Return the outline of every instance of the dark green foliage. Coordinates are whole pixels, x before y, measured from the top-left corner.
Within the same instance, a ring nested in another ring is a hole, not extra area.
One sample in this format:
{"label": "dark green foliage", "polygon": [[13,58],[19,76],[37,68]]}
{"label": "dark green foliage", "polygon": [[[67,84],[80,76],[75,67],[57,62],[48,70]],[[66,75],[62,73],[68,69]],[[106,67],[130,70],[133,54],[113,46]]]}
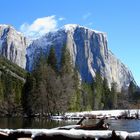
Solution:
{"label": "dark green foliage", "polygon": [[117,90],[117,85],[116,83],[112,83],[111,85],[111,89],[109,88],[108,83],[106,78],[103,79],[100,74],[101,73],[96,73],[96,75],[95,79],[93,83],[93,101],[94,99],[93,104],[94,102],[93,107],[93,109],[97,110],[100,109],[116,109],[117,107],[117,102],[118,104],[117,99],[118,95]]}
{"label": "dark green foliage", "polygon": [[18,112],[21,110],[21,104],[20,100],[22,91],[23,83],[24,85],[23,81],[20,80],[16,78],[11,76],[11,73],[10,75],[7,71],[7,73],[2,73],[0,80],[0,84],[1,88],[0,86],[1,90],[0,88],[1,93],[0,100],[0,110],[3,114],[4,115],[12,116],[18,114],[22,112]]}
{"label": "dark green foliage", "polygon": [[80,86],[78,72],[75,68],[72,73],[71,71],[71,74],[70,78],[73,85],[73,91],[74,91],[71,96],[70,105],[70,106],[69,110],[72,111],[81,111],[82,110],[81,105],[81,95]]}
{"label": "dark green foliage", "polygon": [[117,85],[114,81],[111,85],[111,88],[110,101],[111,99],[110,106],[111,109],[116,109],[117,107],[117,93],[118,95],[117,90]]}
{"label": "dark green foliage", "polygon": [[81,96],[82,100],[82,110],[88,110],[88,111],[92,110],[94,105],[93,94],[92,85],[84,82],[82,84],[82,98]]}
{"label": "dark green foliage", "polygon": [[102,109],[104,105],[103,104],[102,99],[103,89],[103,85],[102,87],[103,83],[102,78],[100,74],[101,73],[96,73],[96,76],[93,84],[93,88],[94,100],[94,108],[95,110]]}
{"label": "dark green foliage", "polygon": [[48,56],[48,65],[52,67],[54,71],[57,71],[57,59],[56,59],[54,47],[51,47],[50,52]]}
{"label": "dark green foliage", "polygon": [[9,116],[13,116],[21,114],[21,108],[22,110],[21,103],[21,98],[22,90],[24,83],[26,75],[26,71],[17,66],[1,56],[0,59],[0,115],[5,116],[5,115]]}
{"label": "dark green foliage", "polygon": [[14,73],[15,73],[19,76],[25,78],[26,77],[26,73],[28,73],[23,69],[17,65],[13,63],[7,59],[2,56],[0,56],[0,71],[3,71],[4,72],[9,69],[11,71]]}
{"label": "dark green foliage", "polygon": [[47,58],[43,56],[42,54],[38,60],[36,67],[30,76],[28,77],[24,86],[23,99],[22,97],[23,103],[24,113],[28,116],[38,114],[41,116],[46,115],[63,113],[67,111],[75,111],[106,109],[113,109],[117,108],[118,100],[117,102],[117,97],[118,95],[117,90],[116,83],[112,83],[111,88],[111,90],[108,86],[108,82],[106,78],[103,79],[100,73],[101,72],[97,72],[93,83],[91,84],[86,83],[82,82],[82,84],[80,83],[77,69],[73,69],[73,68],[69,51],[65,45],[62,49],[61,63],[60,66],[59,71],[55,69],[57,69],[56,64],[57,66],[57,61],[55,56],[55,52],[53,48],[50,49],[50,52]]}
{"label": "dark green foliage", "polygon": [[62,49],[61,62],[61,73],[62,75],[66,73],[68,74],[72,73],[73,69],[70,55],[69,51],[65,45]]}
{"label": "dark green foliage", "polygon": [[36,82],[33,76],[31,76],[33,75],[29,73],[27,74],[26,83],[24,85],[22,93],[21,102],[22,100],[21,104],[22,102],[23,112],[27,114],[27,116],[32,116],[33,112],[32,110],[33,102],[32,104],[33,99],[32,95],[33,96],[36,84]]}
{"label": "dark green foliage", "polygon": [[[103,78],[99,72],[97,72],[92,84],[86,83],[79,80],[78,70],[73,68],[70,54],[68,49],[65,45],[62,49],[62,53],[60,65],[59,70],[57,67],[57,61],[54,48],[53,46],[50,50],[50,52],[47,57],[41,52],[39,57],[36,59],[32,73],[28,73],[16,65],[12,63],[6,59],[0,56],[0,114],[4,116],[12,116],[19,115],[22,113],[29,117],[37,115],[42,116],[48,116],[54,114],[64,113],[68,111],[78,111],[104,109],[115,109],[119,107],[122,108],[129,108],[129,106],[135,103],[139,105],[138,103],[140,99],[140,91],[134,82],[130,82],[128,90],[128,94],[123,94],[117,93],[117,84],[113,82],[109,88],[107,79]],[[126,89],[121,91],[126,93]]]}
{"label": "dark green foliage", "polygon": [[102,97],[102,101],[104,105],[103,109],[110,109],[110,99],[111,101],[110,96],[111,92],[108,85],[108,82],[106,78],[104,78],[103,83],[103,88]]}
{"label": "dark green foliage", "polygon": [[128,88],[128,94],[130,98],[132,98],[134,94],[135,93],[137,88],[133,81],[131,81]]}
{"label": "dark green foliage", "polygon": [[[57,114],[66,112],[66,111],[70,110],[70,105],[73,97],[76,96],[76,105],[77,109],[75,110],[78,110],[80,106],[80,96],[78,92],[79,89],[78,84],[79,82],[77,73],[72,70],[71,63],[69,66],[70,59],[66,59],[61,68],[63,72],[66,70],[68,72],[63,73],[59,74],[56,70],[56,65],[54,59],[53,61],[51,60],[55,58],[55,52],[51,48],[48,59],[44,58],[46,57],[41,56],[39,60],[38,64],[36,68],[31,75],[32,77],[28,77],[24,86],[23,96],[22,100],[23,104],[24,112],[27,116],[38,114],[41,116],[53,114]],[[32,78],[35,80],[34,84],[30,84],[34,82],[33,81]],[[65,57],[63,58],[67,57],[65,52],[64,51]],[[29,102],[29,100],[33,100]]]}
{"label": "dark green foliage", "polygon": [[[128,88],[128,100],[130,103],[133,104],[134,106],[137,106],[135,108],[139,108],[140,105],[139,104],[139,101],[140,101],[140,90],[139,87],[133,81],[131,81]],[[138,107],[137,107],[138,106]]]}

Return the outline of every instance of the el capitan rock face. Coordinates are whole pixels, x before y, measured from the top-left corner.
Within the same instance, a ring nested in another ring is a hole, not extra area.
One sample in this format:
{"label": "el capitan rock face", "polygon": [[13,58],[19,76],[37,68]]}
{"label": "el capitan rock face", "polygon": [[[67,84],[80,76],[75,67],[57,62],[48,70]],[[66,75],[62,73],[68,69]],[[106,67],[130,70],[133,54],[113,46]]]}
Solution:
{"label": "el capitan rock face", "polygon": [[0,54],[18,65],[23,68],[26,68],[27,70],[32,71],[35,59],[40,55],[40,53],[48,54],[51,47],[55,47],[56,55],[58,60],[58,64],[60,63],[62,46],[66,45],[70,52],[71,57],[73,66],[77,68],[82,80],[89,82],[91,82],[96,72],[100,71],[103,77],[106,77],[109,83],[115,82],[118,84],[118,88],[125,87],[129,85],[130,81],[135,81],[131,73],[121,61],[116,58],[110,50],[108,50],[106,34],[101,32],[100,32],[77,25],[72,24],[68,24],[56,31],[48,33],[44,36],[38,39],[33,41],[29,46],[28,39],[18,32],[12,27],[8,25],[0,25]]}
{"label": "el capitan rock face", "polygon": [[41,53],[48,54],[51,47],[55,47],[56,55],[58,59],[58,64],[59,64],[61,57],[61,51],[63,46],[66,45],[70,52],[71,57],[73,64],[73,66],[77,67],[80,74],[82,80],[86,81],[91,82],[93,77],[95,77],[95,72],[100,71],[103,77],[106,77],[109,83],[116,82],[118,85],[118,89],[121,89],[121,87],[126,87],[131,82],[129,81],[134,81],[134,79],[131,73],[121,61],[116,58],[108,48],[107,45],[107,41],[106,34],[101,32],[95,31],[78,25],[68,24],[70,25],[66,25],[58,30],[54,32],[51,32],[42,37],[41,38],[34,41],[32,43],[27,49],[27,64],[26,66],[27,70],[32,71],[35,58]]}
{"label": "el capitan rock face", "polygon": [[8,25],[0,25],[0,54],[5,57],[9,60],[23,68],[27,67],[26,66],[26,48],[28,44],[27,43],[27,39],[20,33],[15,30],[12,26]]}

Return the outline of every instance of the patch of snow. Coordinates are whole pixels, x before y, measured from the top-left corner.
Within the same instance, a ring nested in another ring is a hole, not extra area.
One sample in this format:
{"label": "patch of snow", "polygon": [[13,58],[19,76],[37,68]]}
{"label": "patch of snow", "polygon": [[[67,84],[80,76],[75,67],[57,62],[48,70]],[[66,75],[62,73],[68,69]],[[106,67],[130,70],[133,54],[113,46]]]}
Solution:
{"label": "patch of snow", "polygon": [[139,140],[140,138],[140,132],[132,132],[134,133],[129,133],[128,136],[130,139],[134,139],[135,138],[137,140]]}
{"label": "patch of snow", "polygon": [[80,116],[89,115],[87,114],[92,115],[107,116],[118,116],[123,114],[121,113],[129,112],[131,117],[133,115],[136,113],[139,113],[140,115],[139,109],[132,109],[130,110],[103,110],[91,111],[77,112],[70,112],[65,114],[65,115],[72,116]]}
{"label": "patch of snow", "polygon": [[80,26],[77,24],[67,24],[65,25],[63,26],[65,27],[62,27],[62,29],[65,28],[63,29],[67,30],[65,31],[74,30],[78,27]]}
{"label": "patch of snow", "polygon": [[119,137],[123,140],[125,140],[129,133],[125,131],[115,131],[116,135],[121,136]]}
{"label": "patch of snow", "polygon": [[[73,138],[81,138],[86,137],[84,138],[88,137],[97,139],[100,138],[107,138],[111,137],[112,133],[112,131],[110,130],[99,130],[101,131],[95,130],[91,131],[90,129],[90,131],[86,130],[77,130],[73,129],[67,130],[48,129],[15,129],[17,130],[9,129],[0,129],[1,132],[5,132],[5,133],[9,134],[13,132],[24,132],[26,135],[26,133],[30,133],[32,134],[32,138],[35,138],[33,137],[44,135],[44,134],[48,136],[59,135],[61,135]],[[120,138],[124,140],[128,137],[131,139],[140,139],[140,132],[137,132],[129,133],[125,131],[115,131],[116,135],[119,136],[120,136]],[[71,128],[71,126],[67,126],[67,128]]]}
{"label": "patch of snow", "polygon": [[73,31],[77,28],[82,28],[87,29],[99,34],[103,34],[106,38],[106,33],[104,32],[99,31],[88,28],[89,27],[82,26],[78,24],[67,24],[60,28],[61,29],[65,29],[67,31]]}
{"label": "patch of snow", "polygon": [[73,138],[81,138],[85,137],[96,138],[102,137],[106,138],[111,136],[112,132],[113,131],[92,131],[78,130],[73,129],[69,130],[48,130],[44,133],[40,134],[42,133],[38,133],[32,136],[34,137],[39,135],[40,137],[42,134],[46,134],[48,137],[48,135],[50,136],[57,135],[61,135]]}

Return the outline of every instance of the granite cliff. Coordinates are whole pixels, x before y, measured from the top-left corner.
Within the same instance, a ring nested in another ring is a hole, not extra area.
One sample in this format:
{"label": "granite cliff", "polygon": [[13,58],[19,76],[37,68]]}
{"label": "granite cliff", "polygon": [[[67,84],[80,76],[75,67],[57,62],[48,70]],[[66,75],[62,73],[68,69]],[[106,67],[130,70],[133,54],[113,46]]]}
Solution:
{"label": "granite cliff", "polygon": [[25,37],[20,33],[15,30],[12,26],[8,25],[0,25],[0,54],[5,57],[9,60],[23,68],[25,68],[26,62],[26,48],[28,45],[26,37]]}
{"label": "granite cliff", "polygon": [[120,91],[121,87],[126,87],[129,85],[130,81],[134,81],[134,79],[132,75],[130,70],[118,59],[115,56],[108,48],[107,42],[107,38],[105,33],[86,28],[78,25],[68,24],[58,30],[54,32],[51,32],[42,37],[41,38],[34,41],[32,43],[27,49],[27,68],[30,72],[32,70],[34,61],[37,56],[42,52],[46,54],[48,54],[51,47],[55,47],[56,55],[58,59],[58,63],[60,62],[61,54],[61,48],[65,45],[66,45],[70,52],[71,57],[73,64],[73,66],[77,67],[80,74],[82,80],[86,81],[91,82],[93,77],[95,77],[95,73],[99,71],[100,71],[102,77],[106,77],[108,81],[109,85],[113,82],[115,82],[118,84],[118,88]]}
{"label": "granite cliff", "polygon": [[8,25],[0,25],[0,54],[5,57],[9,60],[23,68],[25,68],[29,71],[33,70],[34,61],[42,52],[47,55],[51,47],[54,47],[59,64],[61,57],[61,50],[65,44],[70,52],[71,59],[74,67],[76,67],[78,70],[82,80],[89,82],[91,82],[96,72],[100,71],[102,76],[107,78],[109,84],[115,81],[118,85],[118,89],[121,89],[121,87],[126,87],[129,85],[130,81],[134,81],[133,75],[132,75],[130,70],[118,59],[115,56],[108,48],[107,38],[105,33],[97,31],[81,26],[73,24],[68,24],[54,32],[50,32],[38,39],[33,41],[30,45],[28,39],[18,32],[12,27]]}

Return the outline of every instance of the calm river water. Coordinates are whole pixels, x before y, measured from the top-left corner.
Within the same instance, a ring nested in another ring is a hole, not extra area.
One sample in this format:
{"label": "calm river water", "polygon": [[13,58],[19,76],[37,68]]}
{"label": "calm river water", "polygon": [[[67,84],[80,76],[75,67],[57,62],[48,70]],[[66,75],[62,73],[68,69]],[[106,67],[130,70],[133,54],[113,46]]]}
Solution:
{"label": "calm river water", "polygon": [[[76,124],[78,122],[76,121],[58,121],[43,119],[31,119],[15,118],[0,118],[0,128],[2,129],[7,128],[11,129],[26,128],[52,128],[60,126],[68,125],[72,124]],[[108,122],[110,125],[110,129],[112,129],[121,131],[122,130],[130,132],[139,131],[140,131],[140,120],[107,120],[104,122]],[[87,120],[86,119],[85,124],[94,124],[98,122],[98,120]]]}

